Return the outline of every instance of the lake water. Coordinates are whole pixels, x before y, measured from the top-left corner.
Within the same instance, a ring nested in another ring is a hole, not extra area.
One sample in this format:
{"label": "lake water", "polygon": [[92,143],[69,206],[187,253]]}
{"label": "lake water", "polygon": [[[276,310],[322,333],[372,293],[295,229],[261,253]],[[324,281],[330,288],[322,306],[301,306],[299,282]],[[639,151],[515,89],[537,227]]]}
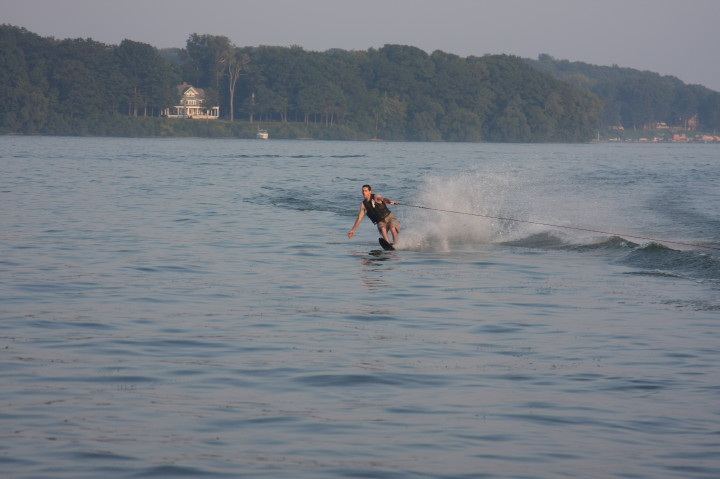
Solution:
{"label": "lake water", "polygon": [[[168,139],[56,138],[0,136],[0,470],[4,478],[264,477],[269,478],[720,478],[720,150],[716,145],[634,144],[523,145]],[[357,215],[363,184],[404,205],[390,207],[403,226],[397,251],[382,252],[375,227],[365,218],[352,241],[346,235]]]}

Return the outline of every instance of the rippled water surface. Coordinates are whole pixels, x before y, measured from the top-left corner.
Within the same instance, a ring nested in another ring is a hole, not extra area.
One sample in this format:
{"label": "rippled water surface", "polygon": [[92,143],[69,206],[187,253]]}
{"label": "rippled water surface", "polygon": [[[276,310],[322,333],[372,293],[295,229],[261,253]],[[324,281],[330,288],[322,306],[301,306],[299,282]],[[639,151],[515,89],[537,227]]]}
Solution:
{"label": "rippled water surface", "polygon": [[[720,153],[715,145],[520,145],[162,139],[0,137],[0,476],[11,478],[255,477],[280,478],[554,478],[558,477],[715,478],[720,476]],[[352,241],[345,237],[357,215],[363,183],[403,205],[390,207],[403,225],[397,252],[381,251],[373,225],[366,218]]]}

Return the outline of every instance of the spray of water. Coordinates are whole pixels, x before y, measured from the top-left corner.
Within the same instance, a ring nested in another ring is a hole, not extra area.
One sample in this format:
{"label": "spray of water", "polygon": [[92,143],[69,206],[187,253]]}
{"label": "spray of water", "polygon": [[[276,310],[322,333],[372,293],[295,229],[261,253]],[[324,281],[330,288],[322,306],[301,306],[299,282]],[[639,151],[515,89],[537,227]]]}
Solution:
{"label": "spray of water", "polygon": [[[457,245],[480,244],[495,242],[502,238],[507,233],[497,221],[491,219],[454,214],[431,210],[408,210],[403,210],[404,223],[408,225],[402,236],[400,247],[405,249],[438,250],[446,251]],[[426,177],[417,192],[414,201],[418,204],[441,210],[476,212],[484,214],[497,212],[497,207],[503,203],[501,196],[505,196],[509,186],[506,179],[499,177],[492,177],[474,172],[454,177]]]}
{"label": "spray of water", "polygon": [[[561,179],[552,182],[552,174],[538,175],[514,171],[508,174],[472,172],[452,177],[428,177],[423,179],[414,205],[419,209],[405,213],[405,219],[410,226],[404,233],[398,247],[404,249],[447,251],[479,244],[506,243],[534,247],[563,247],[567,245],[588,245],[631,244],[630,240],[716,250],[720,248],[677,240],[657,239],[644,232],[643,224],[648,222],[647,211],[639,209],[645,216],[636,214],[629,196],[595,191],[586,184],[571,185]],[[610,226],[609,220],[614,220],[618,225]]]}
{"label": "spray of water", "polygon": [[[497,218],[514,218],[525,221],[553,221],[559,224],[572,224],[569,220],[577,217],[578,203],[568,202],[561,192],[548,191],[548,183],[542,179],[510,169],[502,173],[482,171],[473,171],[450,177],[432,176],[424,178],[413,200],[417,205],[423,205],[434,210],[409,209],[403,211],[403,222],[407,227],[401,236],[400,248],[406,249],[447,251],[459,247],[493,243],[514,242],[541,235],[548,235],[555,242],[588,242],[590,234],[560,231],[540,225],[515,221],[506,221]],[[563,219],[555,214],[560,208],[568,216]],[[469,215],[448,213],[448,211],[472,213]],[[496,218],[487,218],[476,215],[492,216]]]}

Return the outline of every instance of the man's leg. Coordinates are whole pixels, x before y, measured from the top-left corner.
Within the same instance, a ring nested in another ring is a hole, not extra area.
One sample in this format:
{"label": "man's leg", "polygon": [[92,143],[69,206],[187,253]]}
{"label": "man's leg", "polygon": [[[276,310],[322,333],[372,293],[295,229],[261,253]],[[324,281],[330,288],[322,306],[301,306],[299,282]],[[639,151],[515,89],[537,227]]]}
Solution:
{"label": "man's leg", "polygon": [[380,233],[383,238],[386,242],[390,243],[390,241],[387,232],[387,225],[383,222],[379,222],[377,226]]}
{"label": "man's leg", "polygon": [[397,244],[399,237],[399,228],[398,230],[397,226],[393,225],[390,230],[393,238],[393,243],[396,244]]}
{"label": "man's leg", "polygon": [[385,223],[385,227],[389,229],[393,237],[394,244],[397,244],[399,237],[400,226],[397,220],[391,215]]}

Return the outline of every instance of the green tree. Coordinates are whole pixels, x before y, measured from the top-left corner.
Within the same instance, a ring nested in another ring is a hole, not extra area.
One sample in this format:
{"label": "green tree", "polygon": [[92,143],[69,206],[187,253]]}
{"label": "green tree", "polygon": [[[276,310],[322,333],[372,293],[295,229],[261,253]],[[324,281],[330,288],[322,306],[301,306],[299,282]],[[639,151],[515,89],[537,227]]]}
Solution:
{"label": "green tree", "polygon": [[[26,52],[28,44],[41,42],[40,38],[24,29],[3,24],[0,28],[0,84],[3,88],[4,95],[0,95],[0,132],[27,131],[34,132],[41,122],[33,119],[42,114],[47,115],[46,92],[34,87],[30,79],[30,67]],[[46,101],[40,101],[41,105],[37,105],[42,111],[35,112],[35,99],[42,99]],[[38,44],[38,48],[47,48],[47,44],[40,47]]]}
{"label": "green tree", "polygon": [[108,80],[116,70],[113,65],[112,50],[107,45],[88,39],[61,40],[53,49],[53,61],[50,73],[51,94],[57,102],[54,109],[55,113],[79,124],[85,124],[98,121],[101,116],[113,109],[114,96],[107,89]]}
{"label": "green tree", "polygon": [[700,122],[710,131],[717,132],[720,128],[720,93],[709,91],[704,91],[699,98],[699,106],[698,113]]}
{"label": "green tree", "polygon": [[[225,96],[226,89],[224,87],[223,82],[227,77],[228,64],[233,62],[236,54],[236,48],[226,36],[221,36],[193,33],[188,38],[185,49],[181,55],[184,61],[183,75],[185,80],[197,87],[202,88],[206,93],[206,100],[211,104],[210,98],[219,92],[219,99],[221,103],[221,111],[229,111],[234,118],[234,111],[230,103],[229,93]],[[234,88],[233,90],[233,102],[234,100]]]}
{"label": "green tree", "polygon": [[228,79],[229,105],[229,115],[230,121],[234,121],[235,103],[235,93],[238,81],[243,72],[247,71],[250,60],[249,56],[243,53],[233,46],[233,51],[225,60]]}
{"label": "green tree", "polygon": [[440,129],[443,133],[443,138],[449,141],[483,141],[483,124],[481,119],[476,115],[466,109],[454,108],[446,115],[441,119]]}
{"label": "green tree", "polygon": [[127,111],[128,115],[137,117],[141,112],[142,116],[148,116],[154,109],[158,112],[164,107],[170,106],[175,100],[175,87],[180,81],[165,59],[150,45],[129,40],[123,40],[116,50],[117,64],[122,74],[122,80],[118,81],[123,87],[123,98],[127,105]]}
{"label": "green tree", "polygon": [[505,106],[500,116],[491,123],[488,138],[494,141],[507,142],[526,142],[532,139],[531,130],[526,117],[522,110],[519,99],[515,98]]}

